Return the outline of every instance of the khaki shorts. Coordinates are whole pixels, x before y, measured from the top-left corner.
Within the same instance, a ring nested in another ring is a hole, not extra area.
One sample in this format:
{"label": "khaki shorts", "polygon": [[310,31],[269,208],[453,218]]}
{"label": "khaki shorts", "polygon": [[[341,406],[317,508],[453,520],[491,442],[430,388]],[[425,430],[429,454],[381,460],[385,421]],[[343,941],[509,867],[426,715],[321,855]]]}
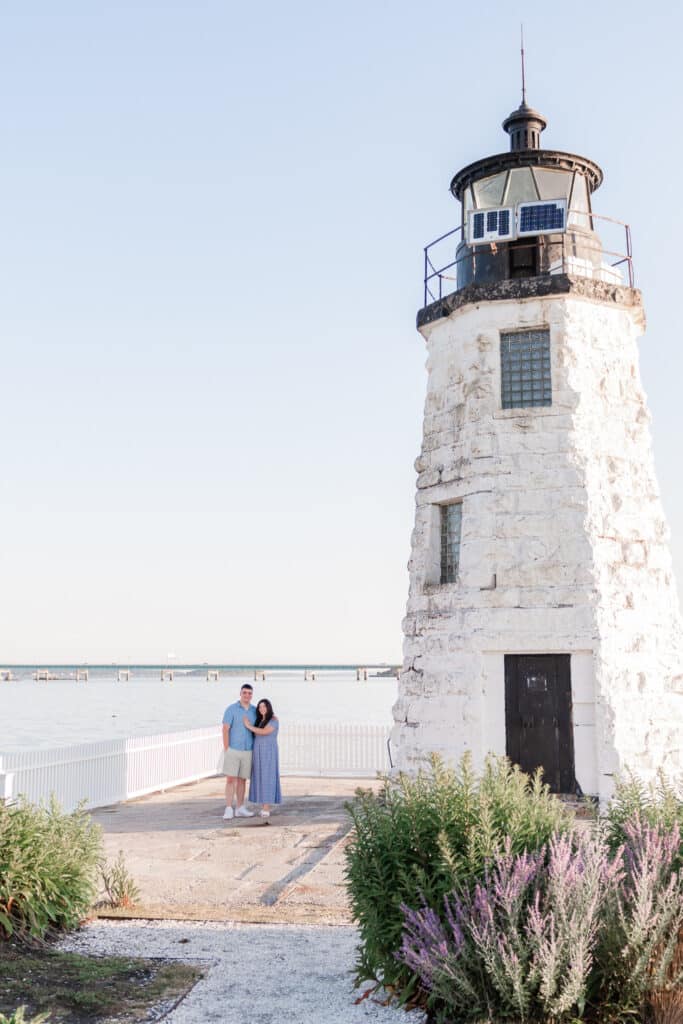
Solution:
{"label": "khaki shorts", "polygon": [[252,756],[252,751],[243,751],[229,748],[223,752],[223,754],[218,766],[218,772],[227,776],[245,779],[250,779],[251,774]]}

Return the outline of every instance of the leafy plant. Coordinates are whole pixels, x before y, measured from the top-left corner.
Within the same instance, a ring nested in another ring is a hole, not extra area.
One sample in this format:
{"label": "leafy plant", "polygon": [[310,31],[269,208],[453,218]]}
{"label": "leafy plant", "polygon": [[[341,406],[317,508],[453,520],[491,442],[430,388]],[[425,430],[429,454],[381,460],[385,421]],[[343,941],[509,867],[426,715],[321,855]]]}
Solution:
{"label": "leafy plant", "polygon": [[42,939],[50,929],[69,929],[77,926],[91,907],[96,892],[98,867],[101,860],[101,831],[82,808],[70,814],[63,813],[54,799],[48,805],[35,805],[21,799],[18,804],[10,806],[0,804],[0,937],[25,934]]}
{"label": "leafy plant", "polygon": [[387,778],[380,794],[360,790],[347,808],[355,826],[346,853],[346,876],[353,914],[359,926],[361,940],[356,967],[357,983],[370,979],[392,988],[402,1003],[420,997],[418,972],[395,957],[402,943],[403,907],[429,906],[441,917],[445,896],[458,886],[482,878],[496,855],[538,851],[555,834],[566,834],[572,826],[571,816],[543,783],[539,772],[531,779],[503,758],[489,757],[480,776],[473,771],[469,755],[463,758],[457,770],[446,767],[441,759],[433,755],[429,767],[413,778],[402,774],[395,780]]}
{"label": "leafy plant", "polygon": [[101,867],[101,874],[102,882],[109,905],[114,908],[130,908],[136,904],[140,896],[139,890],[128,870],[125,863],[123,851],[120,850],[116,859],[110,866],[104,863]]}
{"label": "leafy plant", "polygon": [[49,1014],[40,1014],[33,1017],[29,1020],[25,1017],[25,1007],[21,1006],[9,1016],[0,1013],[0,1024],[42,1024],[49,1020]]}

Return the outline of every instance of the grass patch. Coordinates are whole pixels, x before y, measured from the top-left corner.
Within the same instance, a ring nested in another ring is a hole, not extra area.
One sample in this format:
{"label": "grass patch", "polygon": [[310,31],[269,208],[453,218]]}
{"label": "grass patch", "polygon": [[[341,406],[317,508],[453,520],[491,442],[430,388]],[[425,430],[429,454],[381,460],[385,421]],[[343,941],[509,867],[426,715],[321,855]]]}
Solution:
{"label": "grass patch", "polygon": [[91,957],[42,949],[30,949],[11,942],[0,946],[0,1012],[9,1015],[20,1005],[25,1005],[27,1018],[38,1013],[49,1013],[49,1024],[102,1024],[115,1018],[119,1022],[139,1022],[147,1019],[149,1009],[162,1002],[175,1003],[204,975],[200,968],[176,962],[117,957]]}

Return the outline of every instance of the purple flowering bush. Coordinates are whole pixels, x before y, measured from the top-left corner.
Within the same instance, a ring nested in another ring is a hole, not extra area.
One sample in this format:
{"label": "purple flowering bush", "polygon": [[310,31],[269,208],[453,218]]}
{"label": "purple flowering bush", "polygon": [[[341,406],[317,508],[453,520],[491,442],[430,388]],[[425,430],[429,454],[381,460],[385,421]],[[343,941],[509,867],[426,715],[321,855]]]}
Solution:
{"label": "purple flowering bush", "polygon": [[601,999],[605,1004],[644,1010],[657,994],[679,992],[683,981],[683,873],[676,869],[681,860],[682,841],[681,830],[676,822],[669,830],[665,826],[644,824],[637,817],[624,825],[625,841],[613,857],[613,864],[618,865],[614,884],[608,891],[602,916],[603,922],[596,951],[596,971]]}
{"label": "purple flowering bush", "polygon": [[[627,842],[627,829],[636,818],[644,823],[670,831],[677,825],[683,835],[683,794],[678,786],[661,772],[648,784],[629,772],[623,777],[617,780],[614,794],[607,808],[604,821],[608,843],[614,852],[623,844]],[[683,842],[674,856],[674,868],[680,872],[683,867]]]}
{"label": "purple flowering bush", "polygon": [[510,844],[486,866],[482,880],[456,886],[440,908],[403,906],[404,933],[397,959],[416,975],[433,1020],[447,1022],[601,1020],[648,1019],[660,1005],[672,1006],[663,996],[679,996],[683,978],[680,937],[683,927],[683,881],[674,868],[682,842],[677,824],[670,829],[644,824],[637,818],[624,824],[626,842],[612,853],[606,827],[556,836],[536,852],[513,853]]}
{"label": "purple flowering bush", "polygon": [[480,880],[496,855],[511,856],[544,848],[553,836],[570,832],[572,816],[543,783],[539,772],[532,779],[504,758],[490,757],[480,773],[475,773],[467,755],[456,769],[449,768],[437,757],[432,758],[429,768],[412,777],[405,775],[389,780],[379,794],[361,790],[347,807],[354,825],[346,851],[346,877],[352,911],[361,935],[355,972],[357,984],[367,980],[383,984],[401,1003],[424,1002],[417,973],[395,956],[401,946],[404,923],[402,906],[416,908],[424,904],[441,916],[445,899],[457,886]]}

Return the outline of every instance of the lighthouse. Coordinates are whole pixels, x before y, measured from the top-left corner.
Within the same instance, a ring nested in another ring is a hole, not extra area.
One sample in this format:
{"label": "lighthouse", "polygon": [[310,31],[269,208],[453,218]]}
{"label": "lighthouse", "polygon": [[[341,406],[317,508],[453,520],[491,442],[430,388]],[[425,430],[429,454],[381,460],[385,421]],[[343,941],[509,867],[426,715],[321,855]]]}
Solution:
{"label": "lighthouse", "polygon": [[460,207],[460,226],[425,249],[425,298],[416,320],[427,350],[427,386],[421,451],[416,461],[417,485],[402,666],[392,734],[393,760],[399,768],[414,772],[432,751],[455,763],[466,750],[479,766],[488,752],[503,754],[529,772],[541,767],[552,791],[609,798],[615,776],[628,768],[647,778],[660,769],[675,775],[683,769],[683,648],[680,616],[665,521],[655,474],[647,404],[639,373],[638,342],[646,327],[641,294],[635,287],[629,227],[599,214],[593,201],[604,174],[592,159],[540,146],[547,120],[524,101],[503,122],[510,149],[474,162],[456,173],[449,188]]}

